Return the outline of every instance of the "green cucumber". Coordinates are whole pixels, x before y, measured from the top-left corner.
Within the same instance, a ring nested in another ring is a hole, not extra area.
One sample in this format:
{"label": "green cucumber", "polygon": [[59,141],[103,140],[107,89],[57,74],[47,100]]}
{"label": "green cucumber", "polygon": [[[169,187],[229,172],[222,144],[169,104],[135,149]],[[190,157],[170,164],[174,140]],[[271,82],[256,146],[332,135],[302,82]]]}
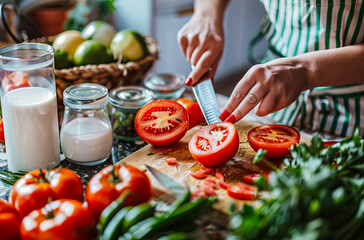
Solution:
{"label": "green cucumber", "polygon": [[154,216],[154,214],[155,206],[153,206],[148,203],[142,203],[132,208],[126,215],[122,224],[121,228],[121,232],[124,233],[132,226],[141,221],[147,218]]}

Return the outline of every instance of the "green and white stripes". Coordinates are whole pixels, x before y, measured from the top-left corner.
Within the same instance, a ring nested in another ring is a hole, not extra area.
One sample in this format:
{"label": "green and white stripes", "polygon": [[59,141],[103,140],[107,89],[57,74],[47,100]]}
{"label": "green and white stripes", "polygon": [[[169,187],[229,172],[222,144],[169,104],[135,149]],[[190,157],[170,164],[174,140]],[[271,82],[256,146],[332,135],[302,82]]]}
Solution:
{"label": "green and white stripes", "polygon": [[[312,51],[335,48],[356,44],[364,42],[364,7],[363,0],[268,0],[262,0],[267,12],[266,20],[263,26],[263,31],[270,43],[269,49],[277,57],[289,57]],[[302,93],[295,103],[273,115],[274,119],[286,124],[294,125],[301,129],[308,128],[315,131],[325,132],[341,136],[351,135],[354,127],[359,127],[360,132],[364,135],[364,85],[318,88]]]}

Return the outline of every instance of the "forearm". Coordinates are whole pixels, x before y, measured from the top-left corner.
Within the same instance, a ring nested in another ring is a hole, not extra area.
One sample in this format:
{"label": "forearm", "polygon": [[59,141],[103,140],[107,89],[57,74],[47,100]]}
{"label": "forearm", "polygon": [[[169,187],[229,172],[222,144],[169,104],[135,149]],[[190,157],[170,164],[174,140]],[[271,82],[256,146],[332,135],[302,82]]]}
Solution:
{"label": "forearm", "polygon": [[364,83],[364,44],[358,44],[334,49],[311,52],[294,57],[292,60],[303,64],[307,70],[308,82],[308,88],[310,89],[323,86],[334,86]]}
{"label": "forearm", "polygon": [[194,4],[194,8],[195,14],[197,14],[204,17],[209,17],[213,18],[216,22],[222,23],[224,18],[224,13],[227,6],[230,0],[195,0]]}

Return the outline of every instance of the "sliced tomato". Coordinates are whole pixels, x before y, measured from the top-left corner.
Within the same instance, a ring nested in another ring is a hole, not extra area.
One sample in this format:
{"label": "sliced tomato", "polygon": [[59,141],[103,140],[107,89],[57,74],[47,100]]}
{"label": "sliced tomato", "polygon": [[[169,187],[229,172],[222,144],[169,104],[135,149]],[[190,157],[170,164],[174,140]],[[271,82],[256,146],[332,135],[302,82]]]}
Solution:
{"label": "sliced tomato", "polygon": [[189,120],[187,110],[180,104],[175,101],[169,100],[156,100],[141,108],[138,112],[135,118],[135,128],[139,136],[145,141],[155,146],[165,146],[170,145],[179,141],[186,133],[188,129]]}
{"label": "sliced tomato", "polygon": [[323,142],[323,144],[325,148],[336,144],[337,143],[339,143],[339,141],[327,141]]}
{"label": "sliced tomato", "polygon": [[231,187],[231,185],[230,184],[225,182],[225,178],[224,178],[223,174],[222,174],[218,172],[216,172],[215,175],[219,180],[219,186],[224,189],[227,189]]}
{"label": "sliced tomato", "polygon": [[300,135],[299,131],[292,127],[284,125],[263,125],[251,129],[248,133],[248,141],[251,147],[256,151],[260,149],[267,150],[267,152],[264,156],[267,158],[271,158],[273,159],[280,158],[290,153],[290,147],[295,144],[297,144],[300,140]]}
{"label": "sliced tomato", "polygon": [[168,165],[176,165],[177,163],[177,162],[176,158],[166,158],[165,161],[166,161]]}
{"label": "sliced tomato", "polygon": [[202,165],[201,164],[200,170],[189,174],[191,175],[191,176],[197,179],[201,179],[207,177],[207,175],[213,172],[213,168],[208,168]]}
{"label": "sliced tomato", "polygon": [[242,180],[244,180],[242,181],[248,184],[252,184],[253,185],[256,181],[262,177],[264,177],[268,182],[269,178],[269,174],[268,173],[258,174],[260,173],[257,173],[253,174],[248,174],[244,175]]}
{"label": "sliced tomato", "polygon": [[4,130],[2,117],[0,115],[0,142],[5,143],[5,141]]}
{"label": "sliced tomato", "polygon": [[14,89],[19,88],[25,87],[29,87],[29,85],[28,80],[24,72],[20,71],[16,71],[11,73],[4,78],[2,82],[3,89],[7,92]]}
{"label": "sliced tomato", "polygon": [[257,192],[258,192],[257,188],[243,183],[241,182],[239,182],[237,183],[238,189],[234,189],[233,187],[228,188],[227,191],[228,195],[233,198],[241,200],[255,200],[257,196]]}
{"label": "sliced tomato", "polygon": [[193,158],[205,166],[210,167],[215,167],[221,165],[225,163],[235,156],[237,152],[239,145],[239,139],[238,134],[233,124],[228,122],[223,122],[219,123],[216,123],[205,126],[200,129],[193,134],[189,142],[189,150]]}

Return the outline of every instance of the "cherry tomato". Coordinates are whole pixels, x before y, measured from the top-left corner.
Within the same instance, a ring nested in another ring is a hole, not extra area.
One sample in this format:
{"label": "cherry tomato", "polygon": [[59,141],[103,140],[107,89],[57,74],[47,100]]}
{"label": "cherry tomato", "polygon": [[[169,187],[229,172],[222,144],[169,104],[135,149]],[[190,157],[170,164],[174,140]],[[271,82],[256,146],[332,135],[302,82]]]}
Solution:
{"label": "cherry tomato", "polygon": [[254,128],[249,131],[247,137],[248,137],[248,141],[251,147],[256,151],[260,149],[267,150],[267,152],[264,156],[267,158],[271,158],[273,159],[282,157],[290,153],[290,146],[296,144],[300,141],[300,133],[294,128],[289,126],[283,125],[263,125]]}
{"label": "cherry tomato", "polygon": [[189,117],[189,128],[192,128],[197,125],[201,123],[205,123],[206,121],[199,105],[198,102],[193,101],[189,99],[183,98],[181,98],[176,101],[179,103],[187,110]]}
{"label": "cherry tomato", "polygon": [[170,145],[179,141],[186,133],[188,129],[188,122],[189,120],[187,110],[180,104],[175,101],[169,100],[156,100],[141,108],[138,112],[135,118],[135,128],[139,136],[145,141],[155,146],[165,146]]}
{"label": "cherry tomato", "polygon": [[193,134],[189,142],[189,150],[193,158],[205,166],[210,167],[215,167],[221,165],[225,163],[235,156],[237,152],[239,145],[239,139],[238,134],[233,124],[228,122],[224,122],[220,123],[216,123],[205,126],[200,129]]}
{"label": "cherry tomato", "polygon": [[5,92],[18,88],[25,87],[29,87],[28,79],[24,73],[25,72],[20,71],[16,71],[11,73],[5,77],[4,78],[2,82],[3,90],[4,88]]}
{"label": "cherry tomato", "polygon": [[74,171],[64,168],[50,170],[47,174],[47,170],[35,170],[28,173],[18,180],[14,185],[10,193],[10,201],[20,214],[23,217],[33,210],[41,208],[47,204],[51,200],[55,200],[63,198],[72,199],[83,201],[83,186],[80,178]]}
{"label": "cherry tomato", "polygon": [[0,117],[0,142],[5,143],[5,141],[4,130],[2,117]]}
{"label": "cherry tomato", "polygon": [[135,199],[127,197],[126,200],[125,205],[136,205],[150,200],[152,196],[152,190],[150,182],[148,178],[144,172],[130,165],[126,165],[114,164],[106,167],[92,177],[87,186],[86,191],[86,200],[90,208],[97,218],[99,217],[101,213],[111,202],[115,200],[126,190],[131,190],[135,195]]}
{"label": "cherry tomato", "polygon": [[76,200],[65,199],[62,199],[51,202],[40,209],[33,211],[22,220],[20,230],[21,236],[23,240],[72,240],[93,239],[97,233],[96,228],[96,220],[92,213],[88,208],[88,207],[81,202]]}
{"label": "cherry tomato", "polygon": [[2,240],[15,240],[20,239],[20,235],[19,234],[21,219],[18,213],[14,207],[9,203],[7,201],[1,200],[0,201],[0,235]]}

